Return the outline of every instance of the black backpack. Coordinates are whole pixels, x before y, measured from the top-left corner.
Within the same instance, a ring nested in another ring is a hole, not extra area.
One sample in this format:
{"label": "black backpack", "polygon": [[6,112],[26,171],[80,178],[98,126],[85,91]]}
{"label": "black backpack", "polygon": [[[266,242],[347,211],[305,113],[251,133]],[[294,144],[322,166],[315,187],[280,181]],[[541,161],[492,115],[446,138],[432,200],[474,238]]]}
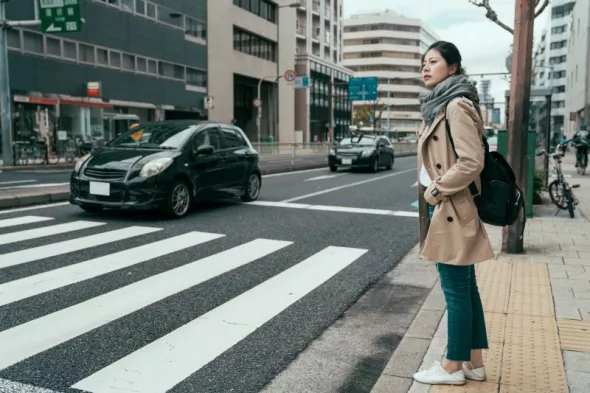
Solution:
{"label": "black backpack", "polygon": [[[518,218],[521,211],[523,212],[524,222],[526,224],[525,202],[523,193],[517,184],[515,175],[511,167],[502,155],[495,151],[490,152],[488,143],[486,137],[483,135],[482,140],[484,151],[484,167],[480,175],[481,187],[481,192],[479,192],[474,182],[470,184],[469,189],[474,197],[474,201],[477,207],[479,217],[484,223],[495,226],[506,226],[514,224]],[[450,126],[447,119],[445,117],[445,123],[447,134],[456,157],[458,158],[451,133]]]}

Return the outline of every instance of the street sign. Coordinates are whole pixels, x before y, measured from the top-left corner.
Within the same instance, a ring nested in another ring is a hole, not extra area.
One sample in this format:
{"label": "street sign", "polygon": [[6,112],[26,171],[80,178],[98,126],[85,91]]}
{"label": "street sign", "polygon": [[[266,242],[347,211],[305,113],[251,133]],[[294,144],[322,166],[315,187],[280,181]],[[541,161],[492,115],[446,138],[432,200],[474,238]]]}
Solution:
{"label": "street sign", "polygon": [[204,98],[204,109],[212,109],[213,107],[213,97],[211,96],[207,96],[205,97]]}
{"label": "street sign", "polygon": [[297,76],[294,82],[294,86],[293,84],[294,89],[309,88],[309,77],[305,75],[301,76]]}
{"label": "street sign", "polygon": [[257,98],[253,100],[253,103],[254,107],[259,108],[260,108],[262,104],[262,100]]}
{"label": "street sign", "polygon": [[291,82],[295,81],[296,77],[296,74],[294,70],[288,70],[284,73],[284,77],[287,82]]}
{"label": "street sign", "polygon": [[42,31],[46,33],[80,32],[82,23],[80,12],[80,0],[38,0]]}
{"label": "street sign", "polygon": [[377,100],[378,77],[360,77],[358,78],[350,78],[348,88],[348,101],[372,101]]}

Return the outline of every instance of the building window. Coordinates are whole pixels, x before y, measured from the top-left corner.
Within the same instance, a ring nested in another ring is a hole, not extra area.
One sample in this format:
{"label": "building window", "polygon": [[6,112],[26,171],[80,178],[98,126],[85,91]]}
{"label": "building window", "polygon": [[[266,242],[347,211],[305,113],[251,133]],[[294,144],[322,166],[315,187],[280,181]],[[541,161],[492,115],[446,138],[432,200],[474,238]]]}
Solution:
{"label": "building window", "polygon": [[276,62],[276,43],[253,34],[234,27],[234,50],[264,59],[269,61]]}
{"label": "building window", "polygon": [[164,24],[167,24],[176,27],[183,28],[183,20],[182,15],[168,8],[158,5],[157,20]]}
{"label": "building window", "polygon": [[47,55],[51,56],[60,57],[62,56],[61,43],[62,42],[58,39],[53,38],[49,37],[46,37],[46,50]]}
{"label": "building window", "polygon": [[201,39],[206,40],[206,23],[186,16],[185,21],[185,34]]}
{"label": "building window", "polygon": [[79,44],[79,53],[80,57],[79,59],[81,62],[93,64],[95,63],[95,58],[94,47],[84,44]]}
{"label": "building window", "polygon": [[271,3],[265,0],[233,0],[233,4],[272,23],[276,23],[276,16],[277,8],[276,4]]}
{"label": "building window", "polygon": [[160,76],[173,79],[180,79],[184,80],[185,78],[184,72],[184,68],[180,66],[166,62],[160,61],[158,67],[158,72]]}
{"label": "building window", "polygon": [[31,53],[39,54],[43,54],[44,50],[43,45],[43,35],[36,33],[28,31],[24,31],[23,34],[24,47],[24,51]]}
{"label": "building window", "polygon": [[137,72],[142,73],[147,73],[147,59],[146,59],[142,57],[137,57],[136,60]]}
{"label": "building window", "polygon": [[69,60],[76,61],[78,60],[77,51],[77,45],[75,42],[65,41],[64,39],[63,44],[63,57]]}
{"label": "building window", "polygon": [[134,56],[130,54],[123,54],[122,59],[122,69],[126,71],[135,71],[135,56]]}
{"label": "building window", "polygon": [[110,61],[110,66],[116,68],[120,68],[121,66],[121,53],[116,51],[110,51],[109,57]]}
{"label": "building window", "polygon": [[186,67],[186,83],[190,85],[201,87],[207,87],[207,75],[205,71],[195,69]]}
{"label": "building window", "polygon": [[108,50],[100,48],[96,48],[96,55],[97,65],[104,66],[108,66],[109,62],[108,61]]}

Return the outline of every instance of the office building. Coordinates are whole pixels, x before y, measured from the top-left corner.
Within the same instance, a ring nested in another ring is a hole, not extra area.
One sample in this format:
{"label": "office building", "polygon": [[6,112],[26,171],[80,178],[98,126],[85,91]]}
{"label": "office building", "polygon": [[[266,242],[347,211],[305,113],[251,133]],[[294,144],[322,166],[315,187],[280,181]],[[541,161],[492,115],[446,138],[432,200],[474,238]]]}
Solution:
{"label": "office building", "polygon": [[[205,0],[176,0],[172,2],[137,0],[87,0],[80,2],[81,15],[85,20],[81,32],[46,34],[38,27],[11,28],[8,32],[10,81],[14,122],[14,139],[18,141],[45,140],[53,149],[59,132],[73,140],[109,140],[135,122],[181,118],[205,118],[204,99],[207,94],[207,35],[206,20],[207,8]],[[38,20],[37,0],[7,2],[7,16],[9,20]]]}
{"label": "office building", "polygon": [[548,28],[543,33],[540,41],[534,53],[534,63],[533,88],[552,88],[552,107],[548,109],[540,97],[537,105],[537,113],[535,117],[537,122],[537,133],[545,135],[547,115],[551,116],[551,125],[550,130],[552,139],[555,135],[560,135],[564,132],[565,104],[567,85],[568,39],[569,34],[570,16],[576,2],[571,0],[554,0],[550,3],[551,11]]}
{"label": "office building", "polygon": [[[344,65],[354,71],[355,77],[378,77],[378,106],[386,106],[390,110],[384,110],[376,125],[377,129],[385,131],[398,138],[412,137],[419,128],[422,120],[418,97],[423,88],[421,77],[421,58],[428,47],[438,39],[436,34],[418,19],[407,18],[388,10],[380,13],[355,15],[344,21]],[[355,102],[353,106],[374,105],[373,100],[363,102]]]}
{"label": "office building", "polygon": [[569,41],[567,47],[567,54],[568,58],[566,74],[565,134],[571,138],[580,128],[584,123],[587,127],[590,119],[590,95],[589,97],[590,77],[589,70],[590,42],[588,30],[590,27],[590,3],[586,1],[578,1],[575,6],[570,16],[570,29]]}

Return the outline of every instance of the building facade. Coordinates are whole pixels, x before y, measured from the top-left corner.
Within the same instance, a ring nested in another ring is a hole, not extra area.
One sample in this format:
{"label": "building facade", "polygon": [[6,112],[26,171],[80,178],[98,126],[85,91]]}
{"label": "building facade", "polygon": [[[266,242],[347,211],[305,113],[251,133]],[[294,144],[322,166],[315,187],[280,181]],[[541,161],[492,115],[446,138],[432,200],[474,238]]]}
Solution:
{"label": "building facade", "polygon": [[[207,0],[85,0],[80,3],[81,15],[85,20],[80,33],[44,34],[39,27],[13,28],[8,31],[10,84],[13,104],[13,140],[18,141],[40,140],[55,148],[57,138],[85,142],[109,140],[135,122],[180,118],[205,119],[204,102],[207,92]],[[34,0],[22,0],[7,2],[7,16],[9,20],[38,20],[39,11]]]}
{"label": "building facade", "polygon": [[341,138],[347,134],[351,123],[352,111],[352,104],[347,100],[348,81],[353,73],[342,65],[343,54],[342,41],[343,18],[343,0],[302,0],[298,9],[296,23],[295,70],[298,75],[307,75],[310,79],[310,85],[308,89],[298,89],[295,93],[295,139],[298,143],[317,142],[322,142]]}
{"label": "building facade", "polygon": [[536,122],[537,132],[544,136],[545,132],[547,115],[551,116],[551,138],[562,134],[565,130],[565,106],[567,86],[568,41],[570,20],[570,15],[576,2],[571,0],[553,0],[551,4],[551,13],[548,27],[543,33],[540,41],[534,53],[534,87],[552,89],[552,107],[548,109],[543,101],[535,105],[537,109]]}
{"label": "building facade", "polygon": [[575,6],[570,16],[569,39],[567,50],[568,62],[567,61],[566,81],[565,126],[565,133],[568,137],[572,137],[580,128],[584,123],[587,127],[590,119],[590,98],[589,94],[590,82],[589,66],[590,54],[590,38],[588,32],[590,25],[590,3],[586,1],[578,1]]}
{"label": "building facade", "polygon": [[428,47],[438,39],[436,34],[419,20],[403,17],[390,10],[380,13],[355,15],[344,21],[344,65],[354,71],[354,77],[378,77],[378,101],[356,101],[353,106],[374,105],[385,109],[377,112],[375,128],[385,131],[398,138],[413,138],[422,121],[418,97],[423,88],[421,77],[421,58]]}

